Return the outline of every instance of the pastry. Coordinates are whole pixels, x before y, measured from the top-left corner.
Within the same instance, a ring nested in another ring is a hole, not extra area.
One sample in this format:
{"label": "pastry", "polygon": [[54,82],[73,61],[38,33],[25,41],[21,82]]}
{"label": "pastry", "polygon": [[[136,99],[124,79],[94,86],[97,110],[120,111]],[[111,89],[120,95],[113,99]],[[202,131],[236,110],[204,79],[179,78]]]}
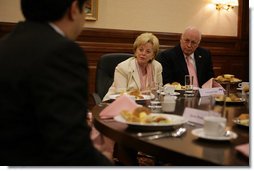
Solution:
{"label": "pastry", "polygon": [[216,81],[222,82],[226,82],[235,83],[240,82],[242,81],[238,78],[235,78],[235,76],[231,74],[222,74],[224,75],[220,75],[215,78]]}
{"label": "pastry", "polygon": [[243,113],[238,117],[238,119],[243,120],[249,119],[249,114]]}

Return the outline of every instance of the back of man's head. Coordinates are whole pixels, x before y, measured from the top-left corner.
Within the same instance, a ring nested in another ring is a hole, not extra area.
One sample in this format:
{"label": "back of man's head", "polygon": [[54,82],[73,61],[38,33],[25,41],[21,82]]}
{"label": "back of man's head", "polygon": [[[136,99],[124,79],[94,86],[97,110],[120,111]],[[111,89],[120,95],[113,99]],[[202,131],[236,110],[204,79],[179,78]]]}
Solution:
{"label": "back of man's head", "polygon": [[62,18],[72,4],[73,1],[78,1],[78,3],[80,11],[84,10],[83,9],[83,4],[88,0],[21,0],[21,7],[24,17],[28,20],[43,22],[51,22],[56,21]]}

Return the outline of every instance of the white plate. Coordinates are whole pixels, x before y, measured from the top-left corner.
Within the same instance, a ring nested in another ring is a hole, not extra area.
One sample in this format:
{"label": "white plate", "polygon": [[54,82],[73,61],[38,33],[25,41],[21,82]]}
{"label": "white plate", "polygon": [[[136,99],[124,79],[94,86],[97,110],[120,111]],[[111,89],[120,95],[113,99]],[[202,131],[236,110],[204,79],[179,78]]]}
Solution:
{"label": "white plate", "polygon": [[[245,102],[246,101],[242,98],[240,98],[240,101],[226,101],[226,104],[241,104]],[[217,100],[219,99],[215,98],[215,101],[219,103],[223,103],[223,101],[221,100]]]}
{"label": "white plate", "polygon": [[176,96],[181,94],[178,92],[173,92],[175,93],[170,93],[171,96]]}
{"label": "white plate", "polygon": [[[149,95],[141,95],[145,98],[141,99],[136,99],[136,101],[145,100],[149,100],[153,98]],[[110,95],[109,98],[113,100],[115,100],[118,96],[119,98],[120,94],[116,94],[114,95]]]}
{"label": "white plate", "polygon": [[236,119],[233,119],[233,122],[238,125],[242,126],[249,127],[249,119],[243,120],[239,120],[238,118],[234,118]]}
{"label": "white plate", "polygon": [[159,123],[150,123],[144,124],[146,123],[129,122],[127,121],[120,115],[115,116],[114,119],[115,121],[123,123],[128,124],[128,126],[141,129],[158,130],[164,129],[168,129],[170,127],[183,124],[187,122],[188,120],[185,118],[181,116],[169,114],[156,113],[152,113],[149,115],[154,116],[161,116],[172,121],[169,123],[163,123],[165,124]]}
{"label": "white plate", "polygon": [[192,130],[192,134],[200,138],[211,140],[222,141],[228,140],[235,139],[237,138],[237,134],[232,131],[231,132],[230,136],[222,136],[218,137],[210,136],[205,135],[203,128],[200,128]]}
{"label": "white plate", "polygon": [[[178,92],[173,92],[175,93],[170,93],[171,96],[176,96],[181,94]],[[166,93],[165,92],[161,92],[161,95],[166,95]]]}

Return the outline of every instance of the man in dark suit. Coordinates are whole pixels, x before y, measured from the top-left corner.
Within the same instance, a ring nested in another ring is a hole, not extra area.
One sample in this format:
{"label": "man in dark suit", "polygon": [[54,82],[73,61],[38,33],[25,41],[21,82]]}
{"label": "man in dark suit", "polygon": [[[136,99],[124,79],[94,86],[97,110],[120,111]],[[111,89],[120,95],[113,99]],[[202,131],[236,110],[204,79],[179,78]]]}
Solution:
{"label": "man in dark suit", "polygon": [[175,47],[171,49],[168,49],[160,53],[158,57],[158,61],[162,64],[163,68],[163,73],[162,71],[163,79],[163,84],[175,82],[179,82],[181,85],[185,85],[185,75],[189,75],[189,71],[187,65],[186,57],[189,57],[193,59],[192,61],[196,72],[198,87],[200,87],[211,78],[214,77],[213,65],[212,62],[211,55],[210,51],[200,47],[198,47],[201,40],[201,33],[197,28],[193,27],[187,27],[181,36],[180,40],[180,44]]}
{"label": "man in dark suit", "polygon": [[85,15],[84,10],[86,0],[21,0],[22,11],[27,21],[18,23],[12,32],[0,40],[0,132],[0,164],[13,166],[22,165],[87,165],[91,166],[108,165],[112,165],[112,163],[94,148],[93,144],[90,139],[90,128],[85,121],[87,113],[88,90],[88,68],[86,59],[82,50],[74,41],[83,28]]}

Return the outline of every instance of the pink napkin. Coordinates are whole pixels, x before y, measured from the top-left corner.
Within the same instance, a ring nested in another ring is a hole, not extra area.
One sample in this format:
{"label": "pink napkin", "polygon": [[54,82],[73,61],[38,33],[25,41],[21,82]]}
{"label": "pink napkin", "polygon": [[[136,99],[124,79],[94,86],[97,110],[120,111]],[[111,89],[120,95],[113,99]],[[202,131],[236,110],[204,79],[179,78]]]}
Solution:
{"label": "pink napkin", "polygon": [[244,144],[236,146],[235,149],[246,156],[249,157],[249,143],[245,144]]}
{"label": "pink napkin", "polygon": [[103,109],[99,115],[102,119],[105,119],[112,118],[117,115],[119,115],[122,110],[125,110],[132,111],[139,106],[136,102],[129,97],[125,95],[123,95],[119,97],[113,102],[108,106],[104,109]]}
{"label": "pink napkin", "polygon": [[212,88],[213,80],[213,78],[209,79],[208,81],[202,85],[202,88]]}
{"label": "pink napkin", "polygon": [[221,87],[224,89],[221,85],[214,80],[214,78],[209,79],[206,83],[205,82],[202,86],[202,88],[208,88]]}

